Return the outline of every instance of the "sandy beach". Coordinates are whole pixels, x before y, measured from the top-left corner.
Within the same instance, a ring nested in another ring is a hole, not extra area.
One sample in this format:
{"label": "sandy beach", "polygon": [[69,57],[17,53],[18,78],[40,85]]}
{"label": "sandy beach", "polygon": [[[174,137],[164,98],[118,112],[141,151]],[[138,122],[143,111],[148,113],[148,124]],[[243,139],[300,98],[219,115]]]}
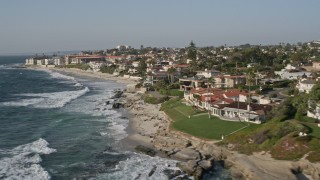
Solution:
{"label": "sandy beach", "polygon": [[[233,179],[275,180],[282,179],[319,179],[320,167],[320,163],[311,163],[304,159],[297,161],[285,161],[272,159],[269,154],[264,152],[254,154],[249,156],[230,151],[226,148],[215,145],[213,141],[207,141],[190,136],[170,129],[170,120],[164,112],[160,111],[160,105],[146,104],[143,100],[141,92],[138,91],[134,92],[124,92],[123,97],[119,100],[130,113],[129,135],[126,139],[132,147],[139,145],[143,145],[154,149],[161,152],[169,158],[179,159],[185,162],[184,166],[188,166],[196,161],[198,166],[203,167],[210,165],[211,160],[223,160],[228,168],[230,168]],[[120,77],[115,77],[108,74],[92,72],[75,69],[62,69],[54,68],[50,70],[65,73],[116,81],[120,83],[129,84],[137,84],[136,80]],[[297,172],[295,175],[293,172]]]}

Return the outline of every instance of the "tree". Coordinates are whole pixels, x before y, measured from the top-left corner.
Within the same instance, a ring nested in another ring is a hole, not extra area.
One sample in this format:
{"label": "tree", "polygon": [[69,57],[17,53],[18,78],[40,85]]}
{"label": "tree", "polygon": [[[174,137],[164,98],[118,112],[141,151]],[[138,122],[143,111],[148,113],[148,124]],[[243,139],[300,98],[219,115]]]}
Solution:
{"label": "tree", "polygon": [[145,59],[141,59],[138,65],[138,66],[137,70],[139,75],[141,76],[145,76],[146,71],[147,67],[146,60]]}
{"label": "tree", "polygon": [[169,81],[170,84],[174,83],[174,75],[176,71],[177,70],[173,67],[170,67],[167,72],[168,72],[169,76],[170,76]]}
{"label": "tree", "polygon": [[154,86],[156,90],[157,89],[158,90],[163,89],[167,89],[167,85],[168,85],[164,80],[160,80],[156,82]]}
{"label": "tree", "polygon": [[193,41],[191,41],[187,49],[187,58],[193,61],[195,61],[197,56],[197,52],[195,44]]}
{"label": "tree", "polygon": [[213,87],[213,86],[215,83],[215,79],[211,77],[207,79],[207,87]]}

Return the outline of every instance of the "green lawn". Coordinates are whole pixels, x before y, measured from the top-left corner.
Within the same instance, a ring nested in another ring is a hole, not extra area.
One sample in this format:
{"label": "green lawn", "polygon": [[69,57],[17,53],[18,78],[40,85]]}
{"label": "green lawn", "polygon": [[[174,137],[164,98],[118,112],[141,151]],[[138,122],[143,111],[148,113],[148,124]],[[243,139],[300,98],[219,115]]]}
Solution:
{"label": "green lawn", "polygon": [[240,122],[235,122],[225,121],[213,116],[209,119],[208,115],[192,116],[189,120],[188,116],[195,113],[192,107],[187,106],[183,104],[179,101],[173,101],[166,104],[164,109],[170,118],[174,121],[172,125],[173,128],[178,130],[192,135],[198,137],[208,139],[213,139],[220,140],[222,135],[227,135],[247,125]]}

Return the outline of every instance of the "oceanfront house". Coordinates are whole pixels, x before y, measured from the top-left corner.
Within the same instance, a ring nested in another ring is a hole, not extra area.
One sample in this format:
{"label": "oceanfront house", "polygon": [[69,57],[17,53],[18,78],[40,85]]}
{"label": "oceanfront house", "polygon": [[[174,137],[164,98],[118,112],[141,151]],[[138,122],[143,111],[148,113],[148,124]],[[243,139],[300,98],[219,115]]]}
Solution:
{"label": "oceanfront house", "polygon": [[35,57],[29,58],[25,60],[26,63],[24,64],[29,65],[53,65],[54,63],[53,59],[52,59],[47,56],[37,56]]}
{"label": "oceanfront house", "polygon": [[179,78],[179,83],[181,92],[182,91],[189,91],[194,88],[204,87],[203,86],[205,85],[206,81],[205,79],[199,79],[196,77],[192,77],[188,78]]}
{"label": "oceanfront house", "polygon": [[241,121],[251,122],[253,123],[260,124],[266,120],[266,114],[272,110],[272,106],[268,105],[263,105],[236,101],[229,104],[215,104],[213,105],[208,109],[210,114],[211,114],[222,119],[228,120]]}
{"label": "oceanfront house", "polygon": [[167,72],[163,72],[159,71],[157,72],[149,72],[147,73],[145,83],[148,83],[152,85],[156,84],[158,81],[163,80],[169,79],[169,76]]}
{"label": "oceanfront house", "polygon": [[106,61],[90,61],[88,64],[90,67],[94,72],[99,72],[101,68],[102,67],[103,67],[108,65]]}
{"label": "oceanfront house", "polygon": [[[247,91],[241,91],[237,89],[233,89],[225,90],[214,88],[195,88],[190,91],[184,93],[184,98],[187,102],[193,106],[207,111],[211,114],[225,120],[238,120],[251,122],[258,123],[264,122],[266,113],[272,109],[270,104],[272,101],[271,99],[255,94],[251,94]],[[249,103],[250,105],[250,112],[248,109]],[[233,106],[236,102],[238,106]],[[251,98],[250,103],[249,102]]]}
{"label": "oceanfront house", "polygon": [[315,84],[316,84],[317,80],[313,79],[304,79],[306,78],[299,80],[298,85],[297,83],[296,88],[300,91],[298,92],[302,92],[309,93]]}
{"label": "oceanfront house", "polygon": [[26,60],[25,66],[26,65],[36,65],[37,63],[36,59],[34,58],[29,58],[27,59]]}
{"label": "oceanfront house", "polygon": [[61,66],[59,65],[64,65],[65,64],[65,60],[63,58],[59,57],[53,57],[54,65]]}
{"label": "oceanfront house", "polygon": [[91,61],[96,61],[94,62],[100,61],[104,62],[105,61],[105,57],[103,56],[99,56],[91,55],[93,56],[85,55],[67,55],[64,57],[66,65],[71,64],[82,64],[89,63]]}

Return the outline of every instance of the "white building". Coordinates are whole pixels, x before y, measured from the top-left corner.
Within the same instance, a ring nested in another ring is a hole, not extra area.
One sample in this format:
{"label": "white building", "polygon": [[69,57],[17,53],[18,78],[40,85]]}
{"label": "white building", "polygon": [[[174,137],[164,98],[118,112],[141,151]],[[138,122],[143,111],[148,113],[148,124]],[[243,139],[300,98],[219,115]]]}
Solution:
{"label": "white building", "polygon": [[44,65],[53,65],[54,64],[54,60],[52,59],[44,59]]}
{"label": "white building", "polygon": [[296,67],[291,65],[292,64],[287,64],[286,68],[285,66],[284,69],[289,70],[296,70],[297,68]]}
{"label": "white building", "polygon": [[64,65],[65,63],[64,59],[63,59],[59,57],[55,57],[53,58],[54,64],[55,65],[59,65],[57,66],[61,65]]}
{"label": "white building", "polygon": [[24,64],[29,65],[33,65],[37,64],[36,60],[33,58],[28,58],[30,59],[26,59],[26,63]]}
{"label": "white building", "polygon": [[296,86],[296,87],[299,91],[300,92],[304,92],[309,93],[314,85],[316,84],[316,80],[313,80],[301,79]]}
{"label": "white building", "polygon": [[304,71],[296,72],[290,72],[284,69],[280,71],[275,71],[275,74],[280,76],[281,79],[285,79],[296,80],[300,78],[303,78],[303,76],[309,77],[311,74],[311,72]]}
{"label": "white building", "polygon": [[36,61],[36,65],[44,65],[44,59],[39,59],[37,60]]}
{"label": "white building", "polygon": [[197,71],[196,77],[197,76],[201,76],[207,78],[216,77],[214,76],[220,75],[220,71],[213,70],[209,70],[205,69],[205,71]]}

